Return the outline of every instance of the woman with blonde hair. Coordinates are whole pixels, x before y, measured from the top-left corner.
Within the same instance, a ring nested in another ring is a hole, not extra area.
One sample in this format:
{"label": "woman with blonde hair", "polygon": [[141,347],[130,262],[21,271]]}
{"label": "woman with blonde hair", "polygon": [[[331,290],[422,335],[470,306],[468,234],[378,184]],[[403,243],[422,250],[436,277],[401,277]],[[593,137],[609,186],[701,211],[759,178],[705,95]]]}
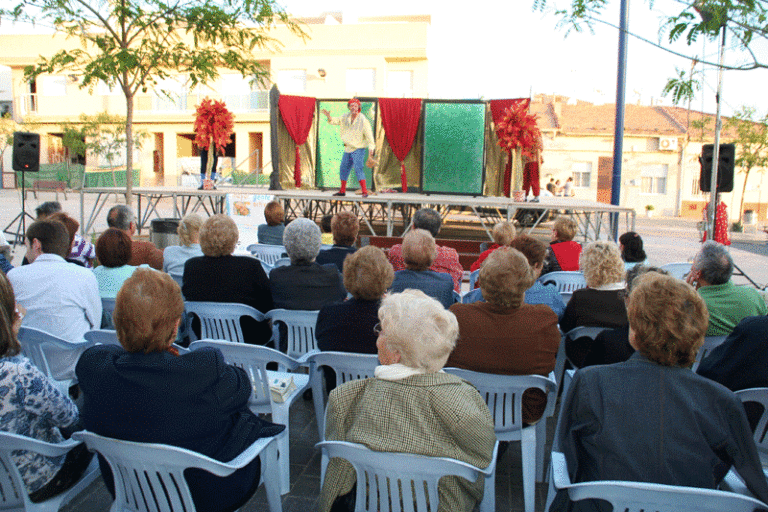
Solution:
{"label": "woman with blonde hair", "polygon": [[[557,316],[549,306],[541,304],[533,305],[523,303],[526,292],[534,282],[535,274],[524,255],[516,249],[503,247],[493,252],[484,262],[479,275],[480,287],[485,301],[468,304],[455,304],[449,308],[458,320],[460,336],[457,346],[449,358],[448,365],[480,372],[509,375],[524,375],[535,374],[546,376],[553,370],[560,340]],[[526,390],[523,402],[523,422],[532,423],[541,417],[546,406],[546,395],[539,390]]]}
{"label": "woman with blonde hair", "polygon": [[[173,344],[184,307],[180,287],[168,274],[140,268],[125,283],[118,294],[114,312],[114,320],[120,345],[97,345],[85,351],[77,364],[76,373],[83,395],[83,419],[88,430],[103,436],[130,441],[167,444],[191,450],[223,462],[232,460],[259,438],[273,436],[283,431],[285,427],[264,421],[250,411],[248,402],[252,392],[250,379],[243,369],[227,364],[219,349],[205,348],[180,355]],[[217,477],[200,469],[184,472],[196,509],[210,512],[236,510],[253,495],[259,483],[260,459],[256,459],[227,477]],[[113,493],[114,484],[109,465],[100,459],[105,485]]]}
{"label": "woman with blonde hair", "polygon": [[203,255],[199,241],[199,234],[204,220],[198,215],[193,213],[187,215],[182,218],[177,229],[180,245],[166,247],[163,252],[163,271],[170,274],[182,275],[184,271],[184,266],[187,260],[191,258]]}
{"label": "woman with blonde hair", "polygon": [[[728,389],[692,372],[690,367],[703,343],[709,315],[704,301],[690,285],[671,276],[649,272],[639,277],[629,299],[630,344],[638,351],[625,362],[583,368],[576,373],[562,404],[553,450],[564,454],[573,483],[602,480],[621,480],[710,489],[715,489],[732,465],[753,495],[768,503],[768,487],[741,401]],[[559,492],[550,510],[601,510],[599,504],[591,500],[568,503],[567,492]]]}
{"label": "woman with blonde hair", "polygon": [[572,218],[565,216],[559,216],[554,223],[552,231],[550,244],[542,271],[542,275],[554,271],[575,271],[579,270],[579,259],[582,249],[581,245],[577,242],[573,240],[576,234],[578,226]]}
{"label": "woman with blonde hair", "polygon": [[[379,363],[373,378],[348,382],[330,393],[326,415],[325,439],[360,443],[375,451],[406,452],[435,457],[454,458],[483,469],[490,463],[495,443],[494,425],[487,406],[475,388],[464,380],[441,371],[456,344],[458,325],[454,315],[442,307],[440,303],[416,289],[384,297],[378,313],[380,322],[377,326]],[[338,457],[329,461],[321,492],[319,510],[323,512],[354,510],[354,485],[366,485],[356,481],[355,473],[350,464]],[[444,477],[439,482],[440,510],[461,511],[473,509],[483,497],[482,477],[476,483],[457,477]]]}
{"label": "woman with blonde hair", "polygon": [[[628,324],[625,301],[624,263],[617,245],[610,241],[595,241],[586,246],[580,255],[580,265],[588,287],[574,291],[560,322],[560,328],[565,333],[576,327],[587,326],[618,328]],[[581,338],[577,340],[566,339],[566,351],[572,363],[578,366],[582,366],[588,347],[589,339]]]}
{"label": "woman with blonde hair", "polygon": [[515,238],[516,234],[516,228],[511,222],[505,221],[496,224],[492,231],[492,237],[494,242],[487,250],[480,254],[479,258],[470,266],[470,271],[478,270],[487,257],[494,251],[500,247],[509,246]]}
{"label": "woman with blonde hair", "polygon": [[407,289],[417,289],[436,299],[446,308],[450,307],[455,301],[453,291],[453,280],[449,274],[436,272],[429,269],[435,259],[437,252],[435,241],[429,231],[422,229],[413,229],[404,236],[402,247],[402,255],[407,269],[397,271],[391,288],[391,292],[401,292]]}

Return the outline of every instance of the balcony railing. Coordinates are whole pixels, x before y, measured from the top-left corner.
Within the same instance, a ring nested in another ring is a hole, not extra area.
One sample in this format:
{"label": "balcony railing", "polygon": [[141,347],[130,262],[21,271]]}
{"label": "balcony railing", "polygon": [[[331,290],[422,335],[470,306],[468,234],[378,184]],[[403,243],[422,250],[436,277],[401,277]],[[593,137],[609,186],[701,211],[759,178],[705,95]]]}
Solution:
{"label": "balcony railing", "polygon": [[207,97],[214,100],[223,100],[229,109],[234,112],[243,112],[266,111],[269,107],[269,91],[258,90],[248,94],[236,95],[199,94],[185,93],[170,97],[156,95],[151,97],[151,102],[141,101],[136,102],[136,112],[190,113]]}

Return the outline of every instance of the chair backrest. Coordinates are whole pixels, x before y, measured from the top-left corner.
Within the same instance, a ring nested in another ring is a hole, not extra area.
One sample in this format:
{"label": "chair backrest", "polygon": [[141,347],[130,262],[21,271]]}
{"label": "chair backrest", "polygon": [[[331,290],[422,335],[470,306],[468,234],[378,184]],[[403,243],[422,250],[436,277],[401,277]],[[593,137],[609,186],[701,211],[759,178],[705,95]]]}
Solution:
{"label": "chair backrest", "polygon": [[696,371],[701,361],[715,348],[724,342],[728,335],[720,335],[718,336],[706,336],[703,344],[697,353],[695,361],[692,366],[692,371]]}
{"label": "chair backrest", "polygon": [[108,329],[114,329],[113,313],[115,308],[115,298],[101,298],[102,306],[102,313],[101,328]]}
{"label": "chair backrest", "polygon": [[475,386],[488,406],[494,421],[495,432],[500,440],[515,440],[523,428],[522,411],[522,400],[523,394],[527,389],[536,388],[547,394],[556,388],[556,384],[552,379],[537,375],[501,375],[477,372],[458,368],[444,368],[445,372],[455,375],[469,382]]}
{"label": "chair backrest", "polygon": [[313,352],[307,355],[305,360],[309,365],[309,375],[318,428],[319,439],[324,439],[323,426],[325,422],[324,414],[327,395],[323,387],[324,380],[322,367],[327,367],[333,369],[335,373],[337,387],[347,382],[374,377],[374,372],[379,363],[377,354],[364,354],[329,351],[327,352]]}
{"label": "chair backrest", "polygon": [[243,466],[241,458],[246,459],[246,452],[259,452],[268,446],[275,438],[260,439],[239,456],[228,463],[223,463],[193,451],[169,445],[125,441],[105,437],[86,431],[73,433],[73,438],[83,440],[90,449],[96,451],[104,457],[110,465],[114,477],[115,497],[111,510],[118,511],[157,512],[194,511],[195,507],[183,472],[189,468],[199,468],[219,476],[227,476],[236,470],[238,466]]}
{"label": "chair backrest", "polygon": [[[564,455],[558,452],[552,452],[553,486],[556,490],[565,489],[573,502],[588,499],[598,499],[608,501],[612,506],[614,511],[637,512],[645,511],[668,512],[752,512],[756,509],[765,510],[767,505],[756,499],[731,492],[700,488],[625,481],[597,481],[571,484]],[[551,503],[551,495],[547,501]]]}
{"label": "chair backrest", "polygon": [[169,274],[179,286],[180,287],[182,287],[183,283],[183,273],[169,273]]}
{"label": "chair backrest", "polygon": [[224,340],[241,343],[245,342],[243,333],[240,324],[240,319],[245,316],[253,318],[260,323],[266,319],[264,314],[252,307],[237,303],[222,303],[189,301],[184,303],[186,312],[191,319],[192,314],[199,318],[201,326],[201,338]]}
{"label": "chair backrest", "polygon": [[659,268],[666,271],[671,275],[679,279],[685,279],[690,272],[693,263],[687,262],[675,262],[662,265]]}
{"label": "chair backrest", "polygon": [[273,265],[273,269],[274,268],[285,266],[290,266],[291,262],[290,258],[286,257],[282,257],[274,261]]}
{"label": "chair backrest", "polygon": [[[584,337],[587,337],[593,340],[602,332],[608,329],[607,327],[582,326],[576,327],[565,333],[561,341],[561,345],[564,347],[566,339],[573,340]],[[579,368],[571,362],[566,355],[566,358],[574,368]]]}
{"label": "chair backrest", "polygon": [[490,465],[483,470],[461,461],[449,458],[431,457],[406,453],[373,451],[363,445],[340,441],[327,441],[316,444],[328,458],[339,457],[349,462],[355,470],[358,482],[366,482],[368,485],[357,484],[355,512],[395,511],[416,511],[439,510],[438,482],[441,477],[453,475],[464,478],[472,482],[482,476],[485,480],[485,490],[483,500],[479,507],[481,511],[492,510],[489,500],[495,501],[493,482],[495,480],[496,448]]}
{"label": "chair backrest", "polygon": [[763,411],[761,416],[753,433],[753,437],[758,450],[761,462],[764,466],[768,465],[768,388],[751,388],[734,392],[740,398],[743,403],[752,402],[756,402],[762,405]]}
{"label": "chair backrest", "polygon": [[543,285],[554,284],[557,286],[558,292],[572,292],[587,286],[582,272],[578,271],[558,271],[545,274],[538,279]]}
{"label": "chair backrest", "polygon": [[84,337],[87,341],[104,345],[114,345],[121,346],[117,336],[116,330],[102,329],[92,330],[85,333]]}
{"label": "chair backrest", "polygon": [[[81,443],[71,439],[57,444],[49,443],[17,434],[0,431],[0,510],[45,510],[45,503],[40,503],[35,506],[31,503],[24,483],[15,460],[11,454],[21,450],[32,452],[49,457],[63,456],[75,446]],[[58,505],[54,508],[51,503],[49,509],[54,511],[58,510]]]}
{"label": "chair backrest", "polygon": [[315,335],[315,328],[319,311],[275,309],[268,312],[265,317],[272,321],[273,333],[273,339],[277,343],[280,338],[279,328],[280,324],[285,325],[287,336],[287,346],[286,353],[293,358],[297,358],[307,353],[317,349],[317,345]]}
{"label": "chair backrest", "polygon": [[252,244],[247,247],[248,251],[260,260],[270,265],[274,265],[274,262],[287,254],[284,246],[278,245],[256,244]]}
{"label": "chair backrest", "polygon": [[[54,376],[54,370],[62,367],[61,361],[68,353],[77,355],[93,344],[91,342],[73,343],[37,329],[22,326],[19,331],[18,338],[23,354],[43,373],[49,377],[66,395],[74,377],[74,371],[71,376],[62,381]],[[77,359],[73,359],[72,368],[73,368]]]}
{"label": "chair backrest", "polygon": [[475,289],[475,285],[478,277],[479,275],[479,269],[474,271],[470,272],[469,279],[469,291],[471,291]]}
{"label": "chair backrest", "polygon": [[222,353],[227,363],[242,368],[247,374],[250,380],[253,391],[249,400],[249,408],[256,414],[272,413],[272,401],[269,386],[269,376],[266,368],[268,363],[277,363],[279,367],[293,370],[299,365],[295,360],[276,350],[268,347],[246,344],[236,344],[225,341],[207,339],[193,342],[189,345],[190,352],[205,347],[211,347],[219,349]]}

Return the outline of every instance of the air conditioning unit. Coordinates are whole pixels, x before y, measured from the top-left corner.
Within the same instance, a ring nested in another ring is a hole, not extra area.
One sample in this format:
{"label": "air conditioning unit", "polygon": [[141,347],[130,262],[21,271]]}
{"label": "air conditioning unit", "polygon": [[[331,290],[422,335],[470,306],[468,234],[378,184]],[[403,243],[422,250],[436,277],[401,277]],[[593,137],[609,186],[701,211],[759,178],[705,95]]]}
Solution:
{"label": "air conditioning unit", "polygon": [[673,151],[677,150],[678,146],[678,139],[674,137],[659,137],[659,150],[666,151]]}

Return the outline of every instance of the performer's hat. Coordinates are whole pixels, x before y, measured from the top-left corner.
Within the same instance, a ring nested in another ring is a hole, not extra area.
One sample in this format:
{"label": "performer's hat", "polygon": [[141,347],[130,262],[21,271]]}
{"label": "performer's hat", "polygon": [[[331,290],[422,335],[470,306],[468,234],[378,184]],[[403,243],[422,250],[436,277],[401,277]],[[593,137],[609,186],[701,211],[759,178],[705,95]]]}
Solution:
{"label": "performer's hat", "polygon": [[355,98],[353,98],[348,101],[348,106],[354,103],[358,105],[358,107],[361,107],[361,103],[359,99]]}

